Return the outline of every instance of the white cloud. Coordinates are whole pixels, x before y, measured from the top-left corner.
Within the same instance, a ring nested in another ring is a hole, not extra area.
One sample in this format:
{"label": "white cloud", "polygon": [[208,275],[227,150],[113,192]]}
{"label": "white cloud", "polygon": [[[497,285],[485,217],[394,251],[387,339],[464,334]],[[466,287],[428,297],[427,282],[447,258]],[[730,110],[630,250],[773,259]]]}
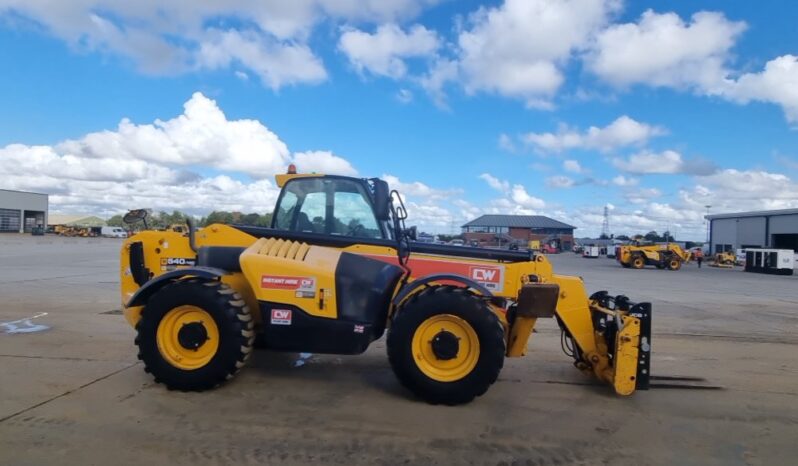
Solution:
{"label": "white cloud", "polygon": [[713,211],[763,210],[798,207],[798,185],[786,175],[758,170],[747,170],[725,169],[714,174],[698,178],[702,185],[695,188],[691,196],[709,198],[709,203],[698,201],[703,205],[713,205]]}
{"label": "white cloud", "polygon": [[413,101],[414,95],[410,90],[402,88],[398,90],[396,94],[396,98],[399,102],[403,104],[407,104]]}
{"label": "white cloud", "polygon": [[508,134],[502,133],[498,139],[498,147],[503,150],[512,153],[516,153],[517,149],[512,139]]}
{"label": "white cloud", "polygon": [[527,144],[531,145],[541,152],[560,152],[571,149],[594,149],[606,152],[623,147],[632,146],[639,146],[644,144],[654,137],[665,134],[666,130],[661,127],[639,122],[623,114],[607,126],[603,128],[592,126],[584,132],[561,125],[557,133],[528,133],[522,136],[522,140]]}
{"label": "white cloud", "polygon": [[576,185],[576,182],[572,178],[565,176],[561,176],[559,175],[557,176],[548,177],[545,182],[548,187],[555,188],[570,188]]}
{"label": "white cloud", "polygon": [[306,44],[280,42],[269,36],[255,31],[221,30],[208,30],[196,53],[196,63],[199,68],[214,69],[226,69],[235,63],[247,68],[259,76],[264,85],[275,90],[288,84],[305,83],[317,83],[326,80],[327,74],[321,60],[316,57]]}
{"label": "white cloud", "polygon": [[[206,68],[227,68],[228,64],[237,63],[258,75],[268,87],[277,88],[286,84],[315,83],[327,78],[322,63],[308,48],[308,41],[314,28],[324,21],[353,21],[375,24],[411,19],[438,0],[301,0],[293,1],[271,0],[217,0],[156,2],[151,0],[136,1],[82,0],[68,2],[45,0],[1,0],[0,16],[21,17],[34,22],[75,50],[96,52],[119,57],[131,62],[142,72],[150,74],[171,74]],[[220,24],[236,24],[241,25],[224,31],[217,30]]]}
{"label": "white cloud", "polygon": [[666,150],[659,153],[646,150],[632,155],[626,159],[618,158],[613,159],[613,165],[617,168],[629,173],[636,174],[674,174],[709,175],[715,173],[717,169],[716,165],[711,161],[701,158],[684,159],[680,153],[672,150]]}
{"label": "white cloud", "polygon": [[662,192],[655,188],[640,188],[638,189],[630,189],[624,194],[624,198],[629,202],[633,204],[643,204],[652,200],[653,199],[662,197]]}
{"label": "white cloud", "polygon": [[624,187],[629,187],[638,185],[639,179],[631,177],[627,177],[623,175],[618,175],[612,179],[612,183],[617,186]]}
{"label": "white cloud", "polygon": [[488,173],[483,173],[478,177],[483,180],[492,188],[496,190],[501,192],[506,193],[510,191],[510,186],[509,182],[505,180],[501,180]]}
{"label": "white cloud", "polygon": [[545,207],[545,202],[541,199],[530,195],[522,185],[517,184],[512,186],[511,197],[512,201],[524,208],[531,209],[541,209]]}
{"label": "white cloud", "polygon": [[583,172],[583,168],[577,160],[565,160],[563,163],[563,169],[569,172],[578,174]]}
{"label": "white cloud", "polygon": [[626,159],[614,159],[613,164],[618,168],[629,173],[642,174],[673,174],[680,173],[684,165],[681,154],[671,150],[667,150],[660,153],[645,151],[635,154]]}
{"label": "white cloud", "polygon": [[295,153],[293,159],[299,173],[312,173],[331,174],[349,176],[357,176],[358,172],[346,159],[336,156],[329,151],[309,151]]}
{"label": "white cloud", "polygon": [[[292,155],[279,137],[256,120],[229,120],[213,101],[196,92],[185,104],[183,114],[165,121],[159,120],[152,124],[136,125],[125,118],[116,130],[91,133],[79,139],[66,141],[52,146],[35,146],[12,144],[0,148],[0,176],[6,188],[49,193],[52,212],[87,212],[108,216],[133,208],[143,207],[158,210],[180,209],[193,214],[204,214],[213,209],[270,212],[279,191],[272,181],[264,178],[284,171],[287,164],[293,161],[304,170],[353,175],[357,173],[349,162],[326,151],[303,152]],[[209,169],[231,173],[202,176],[192,170],[205,171]],[[263,179],[244,181],[250,176]]]}
{"label": "white cloud", "polygon": [[116,131],[106,131],[89,134],[78,140],[68,140],[55,147],[62,154],[85,158],[104,159],[140,160],[159,164],[178,165],[204,165],[227,171],[236,171],[259,177],[266,177],[283,171],[290,160],[288,148],[280,138],[256,120],[228,120],[216,102],[196,92],[185,104],[183,114],[167,121],[156,120],[154,124],[137,125],[126,119],[122,120]]}
{"label": "white cloud", "polygon": [[729,52],[738,37],[746,28],[745,23],[728,20],[722,13],[710,12],[699,12],[693,15],[689,23],[685,22],[675,13],[659,14],[648,9],[637,22],[613,25],[598,34],[593,49],[586,58],[587,67],[603,79],[616,86],[625,86],[638,83],[655,86],[708,89],[713,87],[724,79],[727,73],[725,66],[729,58]]}
{"label": "white cloud", "polygon": [[392,189],[396,189],[404,196],[421,198],[427,200],[438,200],[445,199],[453,195],[460,193],[461,191],[457,189],[441,189],[433,188],[423,183],[417,181],[408,183],[401,181],[398,177],[391,175],[383,174],[382,179],[386,181]]}
{"label": "white cloud", "polygon": [[459,72],[458,63],[454,60],[438,58],[433,63],[427,73],[418,80],[422,88],[429,94],[436,106],[442,109],[448,109],[447,98],[444,88],[448,82],[457,81]]}
{"label": "white cloud", "polygon": [[758,73],[745,73],[735,80],[728,80],[716,93],[736,102],[741,103],[747,103],[751,101],[757,101],[773,103],[781,106],[788,121],[798,128],[798,56],[792,55],[784,55],[770,61],[765,65],[764,70]]}
{"label": "white cloud", "polygon": [[414,25],[406,32],[395,24],[383,24],[372,34],[356,29],[346,29],[339,39],[338,47],[348,58],[357,71],[361,73],[367,71],[373,74],[398,79],[404,77],[407,73],[407,66],[404,60],[408,58],[431,57],[439,47],[439,40],[436,32],[427,29],[420,25]]}
{"label": "white cloud", "polygon": [[550,100],[564,81],[562,67],[576,50],[580,49],[594,33],[606,24],[611,13],[619,9],[621,2],[612,0],[506,0],[501,6],[489,8],[482,7],[469,17],[467,28],[461,31],[458,37],[458,61],[464,87],[468,93],[487,92],[524,100],[529,107],[551,107]]}

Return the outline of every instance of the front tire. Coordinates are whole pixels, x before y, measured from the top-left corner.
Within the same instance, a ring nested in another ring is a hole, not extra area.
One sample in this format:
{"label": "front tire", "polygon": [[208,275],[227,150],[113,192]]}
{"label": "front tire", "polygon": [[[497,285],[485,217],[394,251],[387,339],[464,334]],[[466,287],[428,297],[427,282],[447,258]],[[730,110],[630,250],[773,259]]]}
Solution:
{"label": "front tire", "polygon": [[506,351],[503,328],[497,317],[483,300],[463,288],[448,286],[438,286],[425,289],[410,298],[397,310],[387,336],[387,348],[390,363],[400,383],[428,403],[454,405],[466,403],[485,393],[496,380],[502,368]]}
{"label": "front tire", "polygon": [[233,377],[245,364],[251,354],[254,340],[253,319],[241,296],[228,286],[217,281],[207,281],[189,279],[175,282],[166,286],[150,298],[137,325],[137,336],[135,342],[139,349],[138,358],[143,361],[145,371],[153,375],[156,382],[165,384],[167,388],[188,391],[200,391],[210,389]]}
{"label": "front tire", "polygon": [[642,269],[645,265],[645,261],[643,257],[639,256],[636,256],[632,258],[631,266],[635,269]]}

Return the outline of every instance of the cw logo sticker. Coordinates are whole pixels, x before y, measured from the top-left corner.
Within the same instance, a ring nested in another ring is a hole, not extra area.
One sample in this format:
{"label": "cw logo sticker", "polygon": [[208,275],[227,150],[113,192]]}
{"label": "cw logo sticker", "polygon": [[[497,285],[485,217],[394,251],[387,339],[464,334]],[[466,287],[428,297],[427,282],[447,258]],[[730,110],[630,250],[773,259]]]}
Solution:
{"label": "cw logo sticker", "polygon": [[471,279],[479,283],[492,291],[500,292],[503,288],[503,273],[504,269],[503,267],[483,266],[471,266],[469,275]]}

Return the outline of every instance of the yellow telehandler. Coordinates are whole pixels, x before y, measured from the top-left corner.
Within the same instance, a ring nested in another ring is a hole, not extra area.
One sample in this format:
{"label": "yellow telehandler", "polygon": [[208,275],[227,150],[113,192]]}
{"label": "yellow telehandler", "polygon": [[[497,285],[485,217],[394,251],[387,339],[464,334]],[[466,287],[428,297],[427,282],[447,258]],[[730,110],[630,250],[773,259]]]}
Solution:
{"label": "yellow telehandler", "polygon": [[652,265],[659,269],[679,270],[684,263],[688,263],[691,258],[691,253],[682,249],[678,244],[673,243],[642,245],[638,244],[632,245],[623,245],[618,248],[616,255],[616,259],[623,267],[628,268],[641,269],[648,265]]}
{"label": "yellow telehandler", "polygon": [[[399,381],[418,397],[431,403],[461,404],[485,393],[497,379],[506,357],[524,356],[537,319],[555,317],[562,331],[563,347],[578,369],[611,385],[620,396],[650,388],[651,305],[599,291],[588,297],[582,278],[555,274],[545,256],[530,252],[461,247],[415,242],[415,227],[405,228],[406,211],[400,196],[382,180],[297,173],[291,166],[288,173],[275,177],[281,189],[270,228],[215,224],[197,231],[190,221],[188,236],[169,231],[143,231],[126,240],[121,251],[121,295],[126,319],[136,330],[135,340],[145,371],[172,390],[208,390],[233,377],[248,361],[257,340],[258,346],[280,351],[359,354],[387,331],[387,357]],[[146,211],[133,211],[126,221],[145,220]]]}

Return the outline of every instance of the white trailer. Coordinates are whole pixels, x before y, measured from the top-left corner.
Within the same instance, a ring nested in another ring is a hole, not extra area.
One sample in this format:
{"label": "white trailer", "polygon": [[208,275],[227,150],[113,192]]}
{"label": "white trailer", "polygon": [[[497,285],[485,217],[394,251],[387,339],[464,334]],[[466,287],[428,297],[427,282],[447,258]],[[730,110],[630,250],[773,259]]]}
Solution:
{"label": "white trailer", "polygon": [[583,249],[583,254],[582,254],[584,258],[598,258],[600,255],[600,248],[597,246],[585,246]]}
{"label": "white trailer", "polygon": [[795,266],[795,256],[793,250],[765,249],[754,249],[746,248],[745,272],[763,273],[785,275],[793,275]]}

